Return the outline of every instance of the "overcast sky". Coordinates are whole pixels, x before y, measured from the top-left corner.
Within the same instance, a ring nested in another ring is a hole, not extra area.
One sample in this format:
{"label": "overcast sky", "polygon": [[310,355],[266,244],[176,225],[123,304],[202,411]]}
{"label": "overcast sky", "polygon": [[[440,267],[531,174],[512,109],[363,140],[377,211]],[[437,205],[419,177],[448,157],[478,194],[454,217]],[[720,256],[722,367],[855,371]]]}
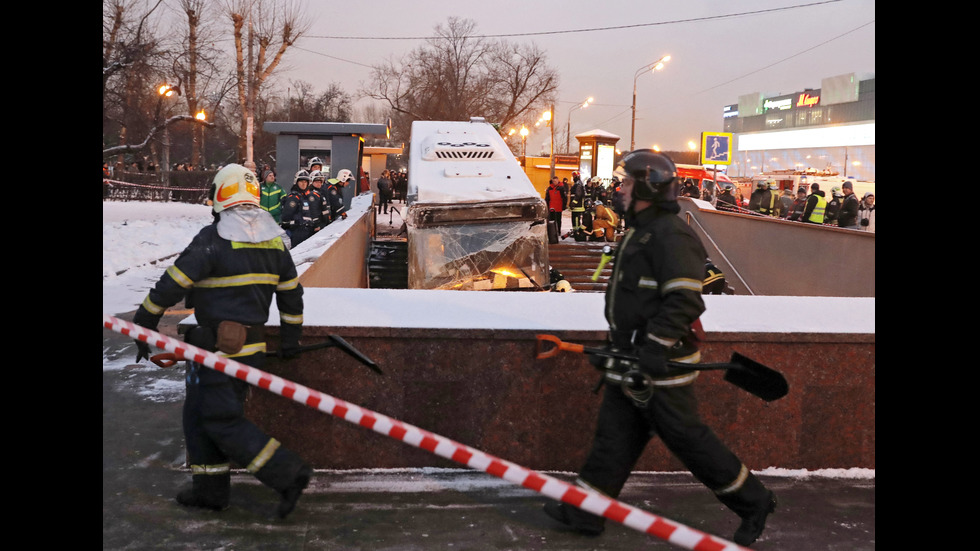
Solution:
{"label": "overcast sky", "polygon": [[[397,58],[423,43],[422,39],[351,40],[331,37],[429,37],[435,26],[454,16],[476,20],[478,35],[511,34],[506,41],[533,42],[546,52],[549,64],[559,71],[561,82],[556,109],[557,124],[565,126],[571,107],[592,95],[596,105],[571,112],[572,135],[598,128],[621,136],[620,149],[629,149],[632,93],[636,70],[668,54],[672,58],[663,71],[638,77],[636,148],[658,146],[666,150],[683,150],[704,131],[722,131],[722,106],[737,103],[740,95],[756,92],[778,95],[821,86],[821,78],[853,73],[865,78],[875,72],[875,0],[730,0],[726,2],[703,0],[554,1],[476,0],[306,0],[313,27],[288,56],[284,77],[309,81],[319,90],[336,81],[353,94],[370,80],[370,67],[389,57]],[[546,131],[539,131],[528,137],[528,154],[547,141]]]}

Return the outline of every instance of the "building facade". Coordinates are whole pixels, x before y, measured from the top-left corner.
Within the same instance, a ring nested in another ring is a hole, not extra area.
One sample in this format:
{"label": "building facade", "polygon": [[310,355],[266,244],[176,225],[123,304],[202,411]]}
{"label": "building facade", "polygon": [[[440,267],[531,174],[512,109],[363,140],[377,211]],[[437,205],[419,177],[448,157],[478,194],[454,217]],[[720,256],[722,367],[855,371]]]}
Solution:
{"label": "building facade", "polygon": [[738,103],[724,107],[724,131],[735,135],[735,143],[730,175],[745,176],[775,171],[806,171],[835,174],[852,179],[875,181],[875,76],[861,78],[852,73],[823,79],[819,89],[810,89],[783,95],[768,96],[762,92],[740,96]]}

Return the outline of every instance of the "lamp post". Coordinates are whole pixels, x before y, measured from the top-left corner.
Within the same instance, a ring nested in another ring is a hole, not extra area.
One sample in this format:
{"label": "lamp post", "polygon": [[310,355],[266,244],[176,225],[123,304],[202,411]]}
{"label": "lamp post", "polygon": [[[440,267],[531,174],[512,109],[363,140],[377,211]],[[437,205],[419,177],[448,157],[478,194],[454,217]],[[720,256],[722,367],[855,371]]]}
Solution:
{"label": "lamp post", "polygon": [[529,133],[529,131],[526,127],[522,125],[520,132],[522,143],[522,163],[526,173],[526,139]]}
{"label": "lamp post", "polygon": [[554,104],[552,103],[550,110],[543,115],[543,119],[546,121],[550,128],[550,172],[549,181],[555,177],[555,169],[556,165],[555,158],[555,149],[554,108]]}
{"label": "lamp post", "polygon": [[585,101],[581,103],[576,105],[569,109],[567,118],[566,139],[566,144],[565,153],[568,154],[570,153],[570,118],[571,112],[578,109],[582,109],[586,108],[594,101],[594,97],[588,97]]}
{"label": "lamp post", "polygon": [[[162,173],[167,173],[170,169],[170,150],[169,129],[168,125],[164,124],[163,133],[163,146]],[[160,97],[157,108],[158,113],[157,117],[159,120],[159,112],[164,98],[168,98],[174,95],[181,95],[179,87],[167,84],[163,84],[158,87],[157,92]]]}
{"label": "lamp post", "polygon": [[636,72],[634,78],[631,129],[631,144],[630,149],[631,151],[635,149],[635,132],[636,110],[637,81],[640,76],[648,71],[653,72],[663,68],[665,63],[670,60],[670,55],[666,55],[654,62],[640,67]]}

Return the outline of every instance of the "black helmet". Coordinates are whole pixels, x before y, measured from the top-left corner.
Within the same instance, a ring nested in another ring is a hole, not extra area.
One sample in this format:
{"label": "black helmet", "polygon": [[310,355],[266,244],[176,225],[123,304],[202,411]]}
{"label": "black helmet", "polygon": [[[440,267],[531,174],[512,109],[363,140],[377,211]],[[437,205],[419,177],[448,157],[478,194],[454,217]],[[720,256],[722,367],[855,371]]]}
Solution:
{"label": "black helmet", "polygon": [[637,199],[657,202],[676,201],[678,193],[678,185],[677,171],[674,163],[669,157],[650,149],[641,149],[629,153],[623,157],[617,169],[624,176],[631,177],[634,181],[632,193],[633,198]]}

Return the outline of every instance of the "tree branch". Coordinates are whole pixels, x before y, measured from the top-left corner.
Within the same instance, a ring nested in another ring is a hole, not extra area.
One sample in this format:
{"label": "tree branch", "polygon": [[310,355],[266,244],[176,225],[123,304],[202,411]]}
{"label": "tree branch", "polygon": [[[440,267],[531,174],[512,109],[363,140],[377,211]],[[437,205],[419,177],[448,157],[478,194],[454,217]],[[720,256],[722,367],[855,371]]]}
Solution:
{"label": "tree branch", "polygon": [[146,148],[155,135],[171,125],[183,121],[190,122],[204,126],[214,128],[215,124],[204,120],[198,119],[193,116],[187,115],[177,115],[166,120],[161,124],[151,129],[149,133],[142,143],[138,144],[129,144],[112,147],[103,150],[103,158],[123,153],[136,152],[140,151]]}

